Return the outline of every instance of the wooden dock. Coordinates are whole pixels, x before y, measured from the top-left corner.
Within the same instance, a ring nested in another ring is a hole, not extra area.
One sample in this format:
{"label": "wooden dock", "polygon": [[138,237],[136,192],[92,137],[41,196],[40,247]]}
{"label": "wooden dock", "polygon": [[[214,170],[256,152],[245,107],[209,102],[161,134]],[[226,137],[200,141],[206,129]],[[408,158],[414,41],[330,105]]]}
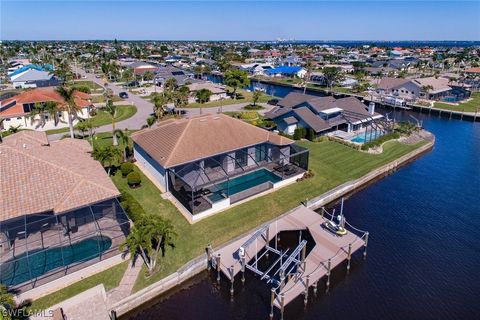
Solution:
{"label": "wooden dock", "polygon": [[[283,231],[308,230],[315,241],[315,245],[306,257],[303,257],[295,272],[282,279],[280,285],[272,287],[272,312],[274,306],[282,310],[289,303],[301,294],[305,294],[305,302],[308,295],[308,288],[316,285],[319,280],[325,276],[327,277],[327,288],[329,284],[330,271],[344,261],[347,261],[347,271],[350,267],[350,262],[352,254],[363,247],[365,248],[364,255],[366,255],[366,249],[368,242],[368,233],[351,227],[348,223],[345,227],[348,231],[345,236],[338,236],[325,229],[322,225],[328,218],[306,207],[299,207],[294,212],[260,228],[229,244],[216,251],[211,251],[209,257],[218,273],[218,281],[222,272],[232,283],[231,293],[233,294],[233,282],[236,275],[241,272],[245,273],[245,266],[251,261],[258,261],[261,251],[266,248],[271,240],[275,238],[277,234]],[[240,246],[246,251],[243,257],[239,254]],[[242,282],[244,278],[242,274]]]}

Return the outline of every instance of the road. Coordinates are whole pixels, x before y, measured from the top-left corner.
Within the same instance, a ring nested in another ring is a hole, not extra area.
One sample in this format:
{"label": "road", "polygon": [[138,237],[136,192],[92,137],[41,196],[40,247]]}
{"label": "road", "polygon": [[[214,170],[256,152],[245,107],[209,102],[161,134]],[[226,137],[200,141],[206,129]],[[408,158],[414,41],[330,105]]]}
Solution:
{"label": "road", "polygon": [[[135,94],[128,92],[129,98],[121,102],[117,102],[116,104],[134,104],[137,108],[137,112],[132,117],[116,123],[116,129],[140,130],[146,123],[147,118],[152,115],[154,105],[149,101]],[[187,117],[195,116],[201,114],[212,114],[220,112],[230,112],[241,111],[248,103],[241,103],[237,104],[227,105],[221,107],[197,108],[181,108],[182,113]],[[88,73],[78,67],[75,72],[86,77],[82,80],[91,81],[105,88],[104,84],[105,84],[104,80],[100,78],[96,78],[94,74]],[[109,83],[108,86],[116,96],[125,89],[115,84]],[[96,133],[105,132],[112,132],[112,125],[108,124],[95,129]],[[262,115],[273,107],[265,103],[259,103],[265,108],[257,111]],[[50,141],[61,139],[66,133],[48,135]]]}

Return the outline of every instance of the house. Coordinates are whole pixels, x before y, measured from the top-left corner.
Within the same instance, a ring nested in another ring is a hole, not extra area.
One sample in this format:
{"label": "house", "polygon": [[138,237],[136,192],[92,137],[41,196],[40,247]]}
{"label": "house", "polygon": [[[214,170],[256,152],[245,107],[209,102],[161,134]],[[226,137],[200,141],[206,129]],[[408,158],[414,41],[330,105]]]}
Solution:
{"label": "house", "polygon": [[200,90],[204,89],[208,90],[212,93],[210,97],[210,101],[216,101],[220,100],[227,99],[227,91],[224,86],[212,83],[213,82],[197,82],[189,84],[186,86],[188,87],[190,92],[189,103],[192,103],[196,101],[196,93]]}
{"label": "house", "polygon": [[190,83],[196,82],[196,79],[194,79],[194,73],[185,70],[174,66],[169,65],[167,66],[159,66],[155,72],[155,82],[159,85],[163,85],[167,80],[172,78],[176,79],[178,85],[184,85]]}
{"label": "house", "polygon": [[[0,119],[4,119],[1,125],[5,131],[12,127],[19,127],[23,129],[38,130],[42,131],[51,129],[68,127],[68,113],[65,109],[65,102],[61,96],[56,92],[54,87],[47,87],[45,88],[37,88],[25,91],[17,95],[1,101],[0,110]],[[86,118],[93,105],[90,101],[91,97],[87,94],[79,91],[75,91],[75,102],[78,108],[77,116]],[[30,114],[36,104],[43,104],[47,102],[56,102],[58,110],[55,118],[51,113],[46,112],[42,115],[37,115],[32,118]]]}
{"label": "house", "polygon": [[20,292],[39,286],[93,264],[119,255],[118,247],[124,240],[129,231],[130,222],[118,202],[120,193],[106,173],[101,164],[91,157],[92,148],[87,141],[67,138],[49,143],[45,132],[22,131],[4,138],[0,146],[0,252],[0,282]]}
{"label": "house", "polygon": [[266,75],[273,77],[294,77],[303,78],[307,75],[307,70],[302,67],[296,66],[279,66],[279,67],[268,69],[265,72]]}
{"label": "house", "polygon": [[151,64],[145,62],[139,61],[137,61],[132,63],[127,66],[129,69],[132,69],[135,75],[142,75],[149,71],[150,72],[155,73],[153,72],[157,71],[157,67]]}
{"label": "house", "polygon": [[273,69],[274,68],[272,64],[266,63],[262,64],[258,63],[252,63],[250,64],[241,64],[239,67],[240,69],[248,72],[249,74],[254,75],[265,75],[267,70]]}
{"label": "house", "polygon": [[59,82],[53,74],[47,71],[43,71],[35,69],[29,69],[21,73],[17,74],[10,77],[12,84],[14,88],[31,88],[51,86],[55,86],[59,85]]}
{"label": "house", "polygon": [[284,98],[278,102],[276,107],[264,115],[275,122],[277,126],[277,130],[292,136],[297,128],[304,128],[312,130],[316,136],[322,135],[335,130],[342,130],[347,132],[356,131],[369,125],[373,121],[384,116],[374,112],[374,107],[367,110],[366,106],[355,97],[349,97],[337,99],[332,96],[326,96],[322,97],[305,94],[298,92],[291,92]]}
{"label": "house", "polygon": [[169,194],[172,201],[187,219],[191,223],[223,210],[238,202],[260,193],[275,189],[296,181],[308,169],[308,150],[294,144],[292,140],[223,114],[210,114],[188,118],[167,120],[154,128],[146,129],[132,134],[134,145],[134,156],[140,169],[163,191]]}
{"label": "house", "polygon": [[470,96],[469,91],[457,84],[452,82],[448,78],[440,77],[433,77],[410,79],[404,79],[384,77],[379,82],[376,89],[377,93],[384,95],[389,95],[409,100],[414,100],[420,98],[432,100],[439,100],[443,98],[451,96],[458,100],[464,99]]}

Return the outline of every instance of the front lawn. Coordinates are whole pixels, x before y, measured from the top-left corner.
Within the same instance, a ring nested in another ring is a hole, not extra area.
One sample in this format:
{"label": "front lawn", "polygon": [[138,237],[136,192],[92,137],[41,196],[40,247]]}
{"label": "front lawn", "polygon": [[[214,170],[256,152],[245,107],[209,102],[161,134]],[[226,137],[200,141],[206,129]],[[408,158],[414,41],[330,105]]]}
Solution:
{"label": "front lawn", "polygon": [[395,141],[385,143],[383,154],[377,155],[363,153],[335,142],[307,142],[303,141],[298,143],[310,150],[310,167],[316,175],[312,178],[302,181],[261,197],[254,199],[192,225],[190,225],[170,202],[161,198],[161,192],[142,174],[142,184],[140,188],[132,189],[128,187],[126,179],[118,172],[112,179],[121,191],[129,194],[138,201],[145,212],[156,214],[171,220],[179,236],[176,240],[174,249],[168,249],[165,256],[159,262],[160,270],[148,278],[140,274],[133,290],[137,291],[157,281],[174,272],[181,266],[190,260],[202,254],[206,245],[210,243],[215,247],[299,205],[300,201],[317,196],[347,181],[361,177],[372,170],[397,158],[419,147],[422,143],[414,145],[405,145]]}
{"label": "front lawn", "polygon": [[32,303],[28,308],[30,310],[43,310],[74,296],[84,291],[103,283],[106,291],[110,290],[118,286],[128,266],[128,262],[125,261],[104,271],[89,277],[83,279],[65,288],[45,296],[34,301]]}
{"label": "front lawn", "polygon": [[[213,107],[217,107],[235,104],[244,103],[249,103],[253,102],[252,95],[253,97],[253,93],[245,90],[237,89],[237,93],[241,96],[239,99],[234,99],[228,98],[224,100],[212,101],[202,104],[196,102],[194,103],[190,103],[186,108],[198,108],[202,107],[204,108]],[[265,103],[274,97],[266,94],[262,94],[257,102],[258,103]]]}
{"label": "front lawn", "polygon": [[474,112],[480,111],[480,92],[474,92],[476,93],[472,93],[470,100],[465,102],[460,102],[459,105],[454,105],[445,103],[437,102],[434,103],[434,107],[436,108],[455,111],[466,112]]}
{"label": "front lawn", "polygon": [[74,80],[73,86],[74,88],[87,87],[91,90],[94,91],[103,91],[103,88],[95,82],[87,80],[76,80],[75,82]]}
{"label": "front lawn", "polygon": [[[117,114],[114,121],[118,122],[127,119],[131,117],[137,112],[137,108],[132,105],[118,105],[117,108]],[[92,124],[93,122],[94,127],[99,127],[105,125],[111,124],[112,123],[110,115],[106,112],[99,109],[97,111],[97,115],[91,118]],[[46,131],[48,135],[53,134],[61,133],[70,131],[68,127],[63,128],[48,130]]]}

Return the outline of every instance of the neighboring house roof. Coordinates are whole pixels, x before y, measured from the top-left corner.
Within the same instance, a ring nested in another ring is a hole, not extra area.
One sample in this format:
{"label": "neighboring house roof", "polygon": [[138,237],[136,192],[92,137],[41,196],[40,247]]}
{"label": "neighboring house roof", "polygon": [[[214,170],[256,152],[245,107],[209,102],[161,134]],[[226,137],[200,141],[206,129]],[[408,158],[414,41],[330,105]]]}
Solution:
{"label": "neighboring house roof", "polygon": [[274,133],[249,124],[241,120],[222,114],[205,115],[182,119],[168,121],[154,128],[146,129],[131,135],[132,139],[155,160],[165,168],[168,168],[216,155],[229,152],[250,146],[268,142],[277,145],[288,145],[293,144],[292,140]]}
{"label": "neighboring house roof", "polygon": [[219,94],[226,93],[226,89],[223,87],[219,85],[214,84],[210,82],[197,82],[187,85],[187,86],[191,92],[193,92],[198,91],[202,89],[206,89],[210,91],[214,94]]}
{"label": "neighboring house roof", "polygon": [[475,68],[470,68],[465,70],[466,73],[480,73],[480,67],[473,67]]}
{"label": "neighboring house roof", "polygon": [[59,214],[112,198],[118,197],[120,193],[106,173],[101,164],[93,159],[90,154],[91,148],[88,141],[68,138],[49,143],[45,132],[22,131],[5,138],[0,146],[0,177],[0,221],[6,220],[30,214],[49,212]]}
{"label": "neighboring house roof", "polygon": [[29,64],[17,69],[8,75],[11,78],[28,70],[32,69],[40,71],[51,71],[53,70],[53,66],[49,64],[43,65],[45,66],[33,64]]}
{"label": "neighboring house roof", "polygon": [[287,117],[283,119],[284,122],[289,125],[293,124],[298,123],[298,121],[295,117],[291,116],[289,117]]}
{"label": "neighboring house roof", "polygon": [[433,87],[431,88],[433,89],[428,90],[429,93],[437,93],[451,90],[451,87],[449,85],[450,81],[448,78],[438,77],[439,78],[432,77],[429,77],[425,78],[417,78],[410,81],[420,87],[429,86]]}
{"label": "neighboring house roof", "polygon": [[[58,103],[59,108],[65,107],[65,102],[61,96],[56,91],[54,87],[48,87],[46,88],[37,88],[25,91],[1,102],[0,113],[0,118],[3,118],[11,116],[17,116],[26,114],[23,108],[23,104],[36,103],[51,101],[54,101]],[[92,99],[90,95],[79,91],[75,91],[75,102],[78,108],[83,108],[93,105],[88,99]]]}
{"label": "neighboring house roof", "polygon": [[12,77],[12,82],[20,82],[35,81],[48,80],[52,78],[53,76],[54,75],[49,72],[36,70],[37,69],[30,69],[26,71],[13,78]]}
{"label": "neighboring house roof", "polygon": [[269,69],[268,68],[265,72],[268,74],[296,74],[302,70],[303,70],[303,68],[298,66],[278,66],[280,67]]}
{"label": "neighboring house roof", "polygon": [[382,77],[377,87],[379,89],[385,90],[387,91],[399,86],[401,86],[409,82],[411,80],[406,79],[389,77]]}

